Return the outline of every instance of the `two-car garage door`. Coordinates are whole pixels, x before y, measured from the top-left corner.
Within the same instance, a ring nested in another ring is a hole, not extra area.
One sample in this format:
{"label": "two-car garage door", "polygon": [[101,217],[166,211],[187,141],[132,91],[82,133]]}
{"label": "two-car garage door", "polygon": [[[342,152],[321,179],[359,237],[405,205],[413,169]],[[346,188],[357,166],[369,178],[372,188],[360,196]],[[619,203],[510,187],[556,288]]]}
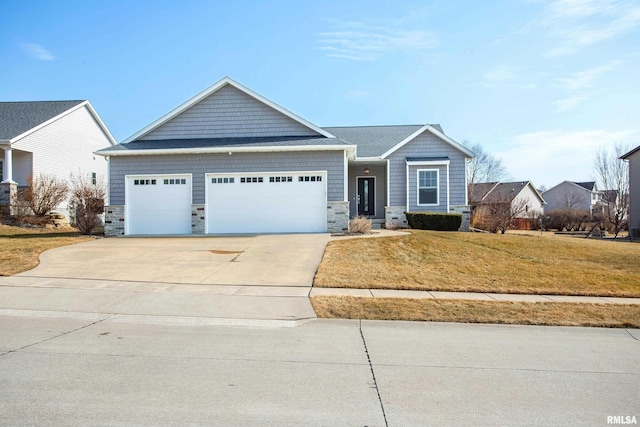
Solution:
{"label": "two-car garage door", "polygon": [[[325,232],[327,228],[327,193],[326,172],[242,173],[221,174],[215,173],[205,175],[205,203],[206,233],[213,234],[300,232]],[[159,175],[151,176],[127,177],[126,196],[125,234],[191,234],[192,175]]]}

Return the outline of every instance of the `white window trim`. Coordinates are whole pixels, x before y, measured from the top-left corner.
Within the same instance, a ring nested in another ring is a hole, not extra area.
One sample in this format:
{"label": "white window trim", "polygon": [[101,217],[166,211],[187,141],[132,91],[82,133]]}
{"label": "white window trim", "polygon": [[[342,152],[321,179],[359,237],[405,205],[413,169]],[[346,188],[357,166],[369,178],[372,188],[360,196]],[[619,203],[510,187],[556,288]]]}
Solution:
{"label": "white window trim", "polygon": [[[416,169],[416,206],[440,206],[440,173],[439,169]],[[420,188],[421,190],[420,183],[420,172],[436,172],[436,204],[430,204],[420,203],[419,196]]]}

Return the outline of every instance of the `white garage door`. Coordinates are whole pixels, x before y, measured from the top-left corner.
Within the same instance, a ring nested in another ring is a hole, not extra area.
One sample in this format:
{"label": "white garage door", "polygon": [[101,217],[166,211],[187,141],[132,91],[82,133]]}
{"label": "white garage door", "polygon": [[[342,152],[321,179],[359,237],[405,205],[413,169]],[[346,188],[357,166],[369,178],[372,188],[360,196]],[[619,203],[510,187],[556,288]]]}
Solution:
{"label": "white garage door", "polygon": [[125,220],[125,234],[191,234],[191,175],[158,175],[156,176],[130,176],[126,177],[125,202],[126,209]]}
{"label": "white garage door", "polygon": [[251,233],[304,232],[327,232],[327,202],[326,171],[321,172],[224,174],[208,174],[206,178],[207,220],[207,233]]}

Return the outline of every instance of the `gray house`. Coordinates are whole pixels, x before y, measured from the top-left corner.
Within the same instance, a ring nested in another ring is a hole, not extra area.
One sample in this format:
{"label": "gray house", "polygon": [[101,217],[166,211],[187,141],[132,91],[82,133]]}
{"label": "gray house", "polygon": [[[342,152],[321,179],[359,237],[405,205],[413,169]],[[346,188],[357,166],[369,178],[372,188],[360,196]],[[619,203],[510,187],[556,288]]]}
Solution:
{"label": "gray house", "polygon": [[632,237],[635,233],[635,238],[640,237],[639,233],[640,225],[640,145],[621,157],[620,158],[629,162],[629,230]]}
{"label": "gray house", "polygon": [[229,78],[224,78],[210,87],[117,145],[100,150],[96,153],[109,158],[110,198],[106,211],[105,230],[107,235],[166,234],[222,234],[278,232],[336,232],[346,228],[350,217],[363,214],[376,222],[390,226],[406,226],[405,211],[457,212],[468,211],[466,195],[466,161],[473,156],[468,149],[445,135],[438,125],[343,127],[321,128],[294,114]]}
{"label": "gray house", "polygon": [[595,182],[582,182],[564,181],[541,194],[547,204],[544,209],[546,213],[561,209],[568,209],[576,211],[584,211],[592,214],[603,213],[602,192],[598,190]]}

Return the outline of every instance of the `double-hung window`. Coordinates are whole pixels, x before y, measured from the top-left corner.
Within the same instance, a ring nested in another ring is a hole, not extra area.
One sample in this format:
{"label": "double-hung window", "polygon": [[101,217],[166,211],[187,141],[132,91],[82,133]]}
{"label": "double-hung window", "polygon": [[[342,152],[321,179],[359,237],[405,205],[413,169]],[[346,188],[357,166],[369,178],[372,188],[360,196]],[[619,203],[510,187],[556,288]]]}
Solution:
{"label": "double-hung window", "polygon": [[438,187],[439,175],[437,168],[432,170],[418,170],[418,205],[438,205],[439,203],[438,197],[439,189]]}

